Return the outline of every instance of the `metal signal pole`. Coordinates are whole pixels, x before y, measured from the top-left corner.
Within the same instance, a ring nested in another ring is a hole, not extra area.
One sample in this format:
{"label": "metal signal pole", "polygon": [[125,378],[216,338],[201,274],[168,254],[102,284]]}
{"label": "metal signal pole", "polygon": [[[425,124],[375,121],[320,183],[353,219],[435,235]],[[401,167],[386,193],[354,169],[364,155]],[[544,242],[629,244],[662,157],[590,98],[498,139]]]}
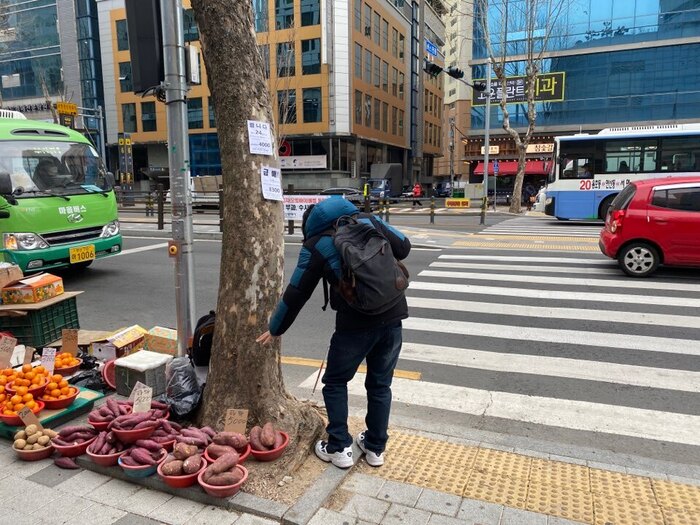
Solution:
{"label": "metal signal pole", "polygon": [[[484,177],[483,200],[481,212],[480,224],[484,225],[486,222],[486,215],[488,204],[488,179],[490,136],[490,110],[491,88],[491,63],[489,59],[487,62],[486,75],[486,90],[487,95],[485,107],[485,114],[484,123],[485,127],[484,146]],[[494,205],[496,196],[494,190]]]}

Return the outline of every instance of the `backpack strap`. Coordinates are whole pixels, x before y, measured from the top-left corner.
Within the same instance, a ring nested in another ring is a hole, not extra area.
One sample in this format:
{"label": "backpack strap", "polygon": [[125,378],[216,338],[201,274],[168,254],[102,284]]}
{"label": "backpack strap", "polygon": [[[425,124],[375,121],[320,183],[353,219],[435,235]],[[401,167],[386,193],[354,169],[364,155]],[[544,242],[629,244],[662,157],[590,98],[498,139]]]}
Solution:
{"label": "backpack strap", "polygon": [[323,292],[324,296],[324,303],[322,307],[323,312],[324,310],[325,312],[329,303],[329,295],[328,284],[327,280],[324,275],[322,279]]}

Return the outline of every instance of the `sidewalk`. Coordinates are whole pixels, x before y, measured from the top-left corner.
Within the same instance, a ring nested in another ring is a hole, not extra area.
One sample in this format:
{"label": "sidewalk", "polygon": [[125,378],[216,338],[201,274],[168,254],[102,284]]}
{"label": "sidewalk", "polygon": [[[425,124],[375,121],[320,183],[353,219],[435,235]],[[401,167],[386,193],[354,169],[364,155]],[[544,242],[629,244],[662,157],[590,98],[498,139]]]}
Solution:
{"label": "sidewalk", "polygon": [[[48,460],[32,463],[16,461],[9,446],[0,451],[0,491],[4,499],[2,523],[39,525],[43,524],[140,525],[170,524],[207,525],[268,525],[277,523],[323,525],[366,524],[397,525],[572,525],[578,523],[597,525],[696,525],[700,523],[700,480],[675,477],[672,472],[643,472],[635,469],[525,451],[503,450],[483,444],[449,442],[439,437],[392,429],[384,466],[375,470],[361,460],[348,472],[329,466],[303,497],[291,506],[241,493],[228,500],[212,500],[197,488],[172,492],[187,497],[175,496],[152,488],[157,484],[156,476],[142,481],[146,487],[91,471],[101,469],[86,459],[78,461],[89,470],[60,470]],[[222,503],[234,511],[216,507]]]}

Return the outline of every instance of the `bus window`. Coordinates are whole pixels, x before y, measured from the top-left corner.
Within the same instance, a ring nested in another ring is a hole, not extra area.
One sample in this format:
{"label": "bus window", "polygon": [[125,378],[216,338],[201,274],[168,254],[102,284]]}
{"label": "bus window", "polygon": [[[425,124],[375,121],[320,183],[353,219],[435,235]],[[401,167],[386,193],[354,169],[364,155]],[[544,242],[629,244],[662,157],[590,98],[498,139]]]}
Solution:
{"label": "bus window", "polygon": [[695,137],[687,137],[685,138],[666,138],[662,139],[662,170],[676,172],[695,172],[700,171],[700,145]]}
{"label": "bus window", "polygon": [[561,172],[560,179],[589,179],[594,177],[594,172],[591,160],[587,158],[569,157],[564,157],[561,162]]}
{"label": "bus window", "polygon": [[625,140],[610,140],[605,143],[605,158],[603,166],[606,173],[652,172],[656,170],[656,160],[657,140],[637,140],[633,141]]}

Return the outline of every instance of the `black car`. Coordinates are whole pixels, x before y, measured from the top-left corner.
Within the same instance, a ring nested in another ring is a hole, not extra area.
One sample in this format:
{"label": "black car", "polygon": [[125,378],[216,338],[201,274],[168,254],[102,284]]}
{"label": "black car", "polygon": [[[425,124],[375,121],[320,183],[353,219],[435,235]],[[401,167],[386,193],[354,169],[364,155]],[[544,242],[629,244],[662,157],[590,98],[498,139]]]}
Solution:
{"label": "black car", "polygon": [[[345,199],[359,207],[364,206],[364,196],[360,190],[355,188],[346,188],[340,187],[338,188],[329,188],[320,192],[321,195],[341,195],[345,197]],[[370,196],[370,203],[372,207],[378,205],[378,200],[375,196]]]}

